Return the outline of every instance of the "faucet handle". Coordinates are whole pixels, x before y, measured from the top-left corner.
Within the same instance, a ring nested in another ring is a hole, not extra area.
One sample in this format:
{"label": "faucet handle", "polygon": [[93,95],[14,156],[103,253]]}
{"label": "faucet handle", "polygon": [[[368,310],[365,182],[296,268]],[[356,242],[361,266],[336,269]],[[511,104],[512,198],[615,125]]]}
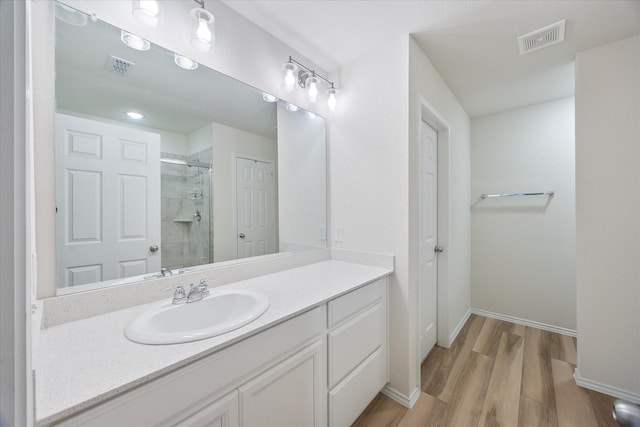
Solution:
{"label": "faucet handle", "polygon": [[209,289],[208,288],[208,280],[210,279],[205,278],[201,278],[203,279],[200,279],[198,287],[203,297],[209,295],[210,293]]}
{"label": "faucet handle", "polygon": [[173,304],[179,304],[186,303],[187,301],[187,295],[185,290],[183,286],[181,285],[176,285],[174,295],[172,301]]}

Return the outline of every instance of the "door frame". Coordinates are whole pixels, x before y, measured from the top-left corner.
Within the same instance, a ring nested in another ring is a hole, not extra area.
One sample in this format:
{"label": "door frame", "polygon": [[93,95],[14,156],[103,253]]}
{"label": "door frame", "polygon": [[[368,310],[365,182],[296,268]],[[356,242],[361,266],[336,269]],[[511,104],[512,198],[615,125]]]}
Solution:
{"label": "door frame", "polygon": [[[437,262],[437,330],[437,345],[448,348],[451,344],[449,332],[449,303],[450,259],[449,254],[451,250],[450,241],[450,199],[449,195],[450,179],[450,138],[451,126],[444,120],[442,116],[424,97],[420,96],[418,100],[417,134],[419,143],[422,136],[421,124],[423,120],[437,132],[437,148],[438,152],[437,167],[437,200],[438,204],[437,219],[438,245],[444,246],[444,252],[438,255]],[[419,296],[416,300],[416,320],[417,324],[415,337],[416,359],[418,363],[417,376],[417,384],[420,384],[420,362],[419,303]],[[420,215],[419,204],[416,208],[416,214]],[[416,283],[418,293],[420,292],[419,285],[419,279]],[[419,174],[419,167],[415,173]]]}
{"label": "door frame", "polygon": [[271,164],[274,175],[274,209],[275,244],[276,254],[279,250],[278,221],[278,199],[277,194],[278,190],[277,183],[277,177],[276,164],[275,160],[252,155],[246,155],[234,152],[232,152],[232,202],[231,232],[233,233],[234,251],[237,260],[238,246],[237,205],[237,159],[240,158]]}

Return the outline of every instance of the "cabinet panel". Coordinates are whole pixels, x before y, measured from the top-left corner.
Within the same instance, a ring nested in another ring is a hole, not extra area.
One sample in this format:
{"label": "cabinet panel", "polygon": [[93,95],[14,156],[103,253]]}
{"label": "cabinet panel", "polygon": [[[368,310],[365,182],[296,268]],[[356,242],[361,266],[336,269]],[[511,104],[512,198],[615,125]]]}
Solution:
{"label": "cabinet panel", "polygon": [[267,371],[248,383],[239,388],[240,398],[241,426],[246,427],[273,427],[292,426],[301,427],[326,425],[326,388],[324,384],[324,340],[318,340],[310,346]]}
{"label": "cabinet panel", "polygon": [[288,356],[323,333],[326,314],[324,307],[319,307],[286,322],[204,358],[176,371],[163,376],[122,394],[95,407],[61,421],[55,425],[72,426],[111,427],[124,424],[145,426],[172,425],[186,415],[203,409],[207,403],[230,391],[239,384]]}
{"label": "cabinet panel", "polygon": [[202,410],[175,425],[178,427],[239,427],[239,416],[238,393],[236,390],[226,396],[214,402]]}
{"label": "cabinet panel", "polygon": [[328,327],[330,328],[337,325],[359,311],[372,304],[383,297],[384,287],[384,281],[387,279],[382,279],[365,286],[357,290],[351,292],[333,300],[328,302]]}
{"label": "cabinet panel", "polygon": [[329,426],[334,427],[350,426],[357,418],[387,382],[387,373],[386,350],[380,348],[340,383],[329,393]]}
{"label": "cabinet panel", "polygon": [[379,303],[328,333],[329,375],[329,388],[332,388],[377,349],[385,344],[386,318],[383,303]]}

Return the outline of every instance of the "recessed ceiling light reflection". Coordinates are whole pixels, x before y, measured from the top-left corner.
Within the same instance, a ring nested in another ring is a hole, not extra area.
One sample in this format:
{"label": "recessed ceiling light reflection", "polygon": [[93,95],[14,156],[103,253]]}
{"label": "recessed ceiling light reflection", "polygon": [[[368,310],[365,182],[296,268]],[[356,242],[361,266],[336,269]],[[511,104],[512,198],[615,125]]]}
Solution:
{"label": "recessed ceiling light reflection", "polygon": [[197,62],[176,53],[174,53],[174,60],[175,64],[182,68],[186,70],[195,70],[198,66],[199,64]]}
{"label": "recessed ceiling light reflection", "polygon": [[263,93],[262,97],[264,101],[268,102],[273,103],[278,101],[278,98],[275,96],[268,93]]}
{"label": "recessed ceiling light reflection", "polygon": [[145,117],[144,116],[144,115],[138,112],[132,111],[128,111],[124,114],[128,117],[135,120],[140,120]]}
{"label": "recessed ceiling light reflection", "polygon": [[150,49],[150,42],[140,37],[127,32],[123,30],[121,32],[121,41],[128,46],[136,50],[142,51],[146,51]]}

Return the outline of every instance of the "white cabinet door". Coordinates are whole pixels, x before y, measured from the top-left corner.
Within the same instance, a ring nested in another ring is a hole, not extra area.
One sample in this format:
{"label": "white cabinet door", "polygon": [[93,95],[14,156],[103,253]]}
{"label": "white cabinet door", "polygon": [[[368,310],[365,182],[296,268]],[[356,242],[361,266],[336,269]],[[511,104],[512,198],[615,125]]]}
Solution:
{"label": "white cabinet door", "polygon": [[239,427],[238,394],[236,389],[233,392],[220,399],[217,400],[198,412],[184,420],[176,425],[178,427]]}
{"label": "white cabinet door", "polygon": [[306,348],[265,372],[239,389],[240,399],[241,425],[245,427],[273,427],[294,426],[299,427],[326,426],[326,381],[323,356],[325,349],[324,340],[318,340]]}

